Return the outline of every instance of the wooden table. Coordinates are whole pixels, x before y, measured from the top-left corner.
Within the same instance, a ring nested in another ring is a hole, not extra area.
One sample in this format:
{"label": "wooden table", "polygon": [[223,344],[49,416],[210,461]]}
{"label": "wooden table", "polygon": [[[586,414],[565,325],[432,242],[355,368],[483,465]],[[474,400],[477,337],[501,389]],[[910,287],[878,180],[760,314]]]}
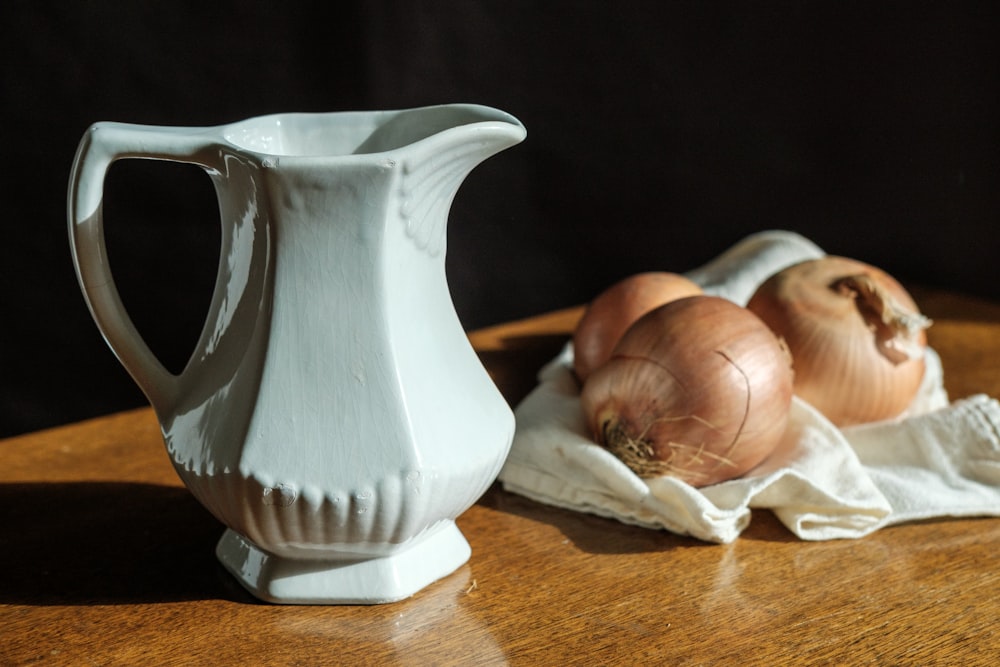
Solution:
{"label": "wooden table", "polygon": [[[755,512],[750,528],[732,545],[716,545],[540,505],[495,487],[458,520],[474,551],[470,563],[407,600],[383,606],[308,607],[274,606],[256,602],[224,572],[212,553],[222,528],[183,488],[170,466],[150,410],[142,409],[0,441],[0,665],[136,665],[167,664],[342,665],[611,665],[794,664],[961,665],[1000,664],[1000,519],[943,520],[888,528],[860,540],[808,543],[797,540],[767,512]],[[1000,306],[933,290],[914,290],[924,310],[937,321],[929,337],[943,359],[947,386],[953,399],[979,391],[1000,397]],[[533,386],[535,370],[558,350],[580,313],[577,308],[472,333],[471,339],[509,401],[516,402]]]}

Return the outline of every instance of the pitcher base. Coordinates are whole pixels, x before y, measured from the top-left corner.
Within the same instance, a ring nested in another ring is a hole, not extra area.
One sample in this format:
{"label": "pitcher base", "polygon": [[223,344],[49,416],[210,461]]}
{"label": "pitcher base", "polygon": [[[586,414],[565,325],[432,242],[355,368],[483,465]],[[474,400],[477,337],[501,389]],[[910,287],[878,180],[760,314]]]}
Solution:
{"label": "pitcher base", "polygon": [[269,602],[285,604],[376,604],[396,601],[409,597],[430,584],[452,573],[469,559],[472,550],[454,522],[448,522],[416,542],[408,549],[386,556],[354,561],[297,560],[275,556],[260,549],[236,532],[227,529],[217,545],[216,555],[225,568],[254,596]]}

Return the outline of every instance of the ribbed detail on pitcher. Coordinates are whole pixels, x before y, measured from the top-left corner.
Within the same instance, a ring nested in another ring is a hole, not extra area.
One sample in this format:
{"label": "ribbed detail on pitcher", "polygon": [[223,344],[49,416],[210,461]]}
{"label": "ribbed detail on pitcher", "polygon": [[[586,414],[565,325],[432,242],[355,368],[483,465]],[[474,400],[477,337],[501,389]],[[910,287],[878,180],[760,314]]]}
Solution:
{"label": "ribbed detail on pitcher", "polygon": [[198,474],[190,470],[178,470],[190,490],[214,516],[264,550],[276,555],[299,559],[353,559],[387,555],[404,548],[407,543],[443,521],[455,519],[481,496],[499,473],[504,457],[499,455],[478,468],[447,478],[428,470],[404,470],[372,483],[334,491],[324,491],[315,486],[299,485],[292,481],[272,481],[230,473]]}

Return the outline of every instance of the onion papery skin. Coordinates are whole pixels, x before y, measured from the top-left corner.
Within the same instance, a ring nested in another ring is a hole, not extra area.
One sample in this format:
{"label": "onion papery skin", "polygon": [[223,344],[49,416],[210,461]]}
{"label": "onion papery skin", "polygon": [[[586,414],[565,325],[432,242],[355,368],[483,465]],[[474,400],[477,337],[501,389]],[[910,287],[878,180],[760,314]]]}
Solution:
{"label": "onion papery skin", "polygon": [[760,463],[777,447],[786,428],[792,398],[792,374],[788,352],[774,334],[757,316],[732,302],[715,296],[694,296],[673,301],[641,317],[622,338],[609,361],[590,376],[581,391],[581,407],[596,442],[609,450],[641,478],[672,476],[697,488],[739,477]]}
{"label": "onion papery skin", "polygon": [[615,346],[630,326],[646,313],[673,300],[702,293],[700,286],[680,274],[654,271],[636,274],[619,281],[606,289],[591,301],[576,327],[573,335],[574,371],[582,383],[596,369],[608,361]]}
{"label": "onion papery skin", "polygon": [[[791,353],[795,370],[795,392],[839,427],[894,418],[902,414],[911,403],[919,389],[925,370],[924,349],[927,343],[925,329],[931,322],[921,316],[911,296],[899,282],[885,271],[860,261],[843,257],[830,256],[794,265],[770,277],[760,286],[747,305],[785,341]],[[903,354],[891,345],[899,341],[884,323],[880,314],[850,289],[844,288],[844,279],[867,278],[907,316],[924,323],[908,334],[911,353]]]}

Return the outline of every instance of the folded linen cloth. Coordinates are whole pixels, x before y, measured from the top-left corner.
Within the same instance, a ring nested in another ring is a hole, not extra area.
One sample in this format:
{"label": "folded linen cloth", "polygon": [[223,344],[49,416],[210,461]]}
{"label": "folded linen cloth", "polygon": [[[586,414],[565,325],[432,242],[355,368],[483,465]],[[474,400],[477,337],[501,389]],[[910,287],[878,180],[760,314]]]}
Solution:
{"label": "folded linen cloth", "polygon": [[[1000,402],[982,395],[949,404],[943,385],[940,361],[933,349],[926,349],[927,369],[921,388],[905,415],[895,420],[839,429],[806,402],[794,397],[789,427],[775,452],[743,477],[698,489],[670,477],[642,479],[589,437],[579,401],[579,386],[572,372],[572,346],[568,346],[539,372],[539,385],[515,408],[517,427],[511,451],[499,477],[505,489],[543,503],[612,518],[627,523],[693,536],[706,541],[724,543],[734,541],[749,523],[752,509],[770,509],[792,533],[805,540],[858,538],[892,523],[943,516],[1000,515]],[[750,236],[707,265],[687,274],[707,291],[744,305],[762,280],[785,266],[824,254],[814,243],[796,234],[774,230]]]}

